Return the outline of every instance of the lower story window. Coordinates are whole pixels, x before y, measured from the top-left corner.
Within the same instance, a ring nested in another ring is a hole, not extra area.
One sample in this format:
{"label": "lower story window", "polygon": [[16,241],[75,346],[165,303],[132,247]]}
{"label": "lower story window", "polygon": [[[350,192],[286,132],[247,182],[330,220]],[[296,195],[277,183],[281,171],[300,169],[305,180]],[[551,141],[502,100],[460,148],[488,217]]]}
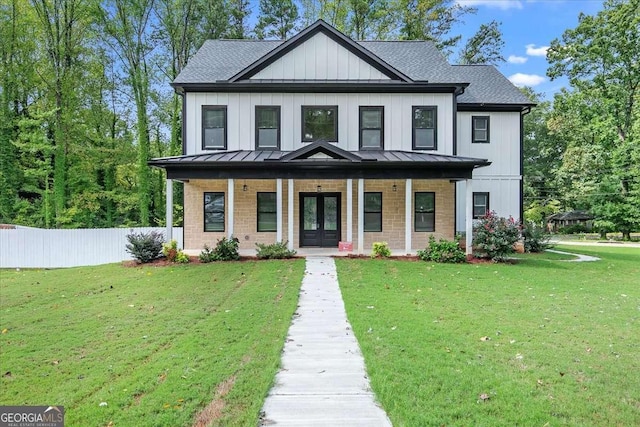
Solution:
{"label": "lower story window", "polygon": [[204,192],[204,232],[217,232],[224,231],[225,227],[225,197],[223,192]]}
{"label": "lower story window", "polygon": [[414,227],[416,232],[431,232],[435,231],[435,192],[416,192],[414,196],[415,197],[414,202]]}
{"label": "lower story window", "polygon": [[489,192],[473,192],[473,218],[476,219],[480,218],[486,215],[489,211]]}
{"label": "lower story window", "polygon": [[277,225],[276,223],[277,219],[276,192],[259,192],[257,195],[257,232],[270,232],[277,231]]}
{"label": "lower story window", "polygon": [[382,232],[382,192],[366,192],[364,195],[364,232]]}

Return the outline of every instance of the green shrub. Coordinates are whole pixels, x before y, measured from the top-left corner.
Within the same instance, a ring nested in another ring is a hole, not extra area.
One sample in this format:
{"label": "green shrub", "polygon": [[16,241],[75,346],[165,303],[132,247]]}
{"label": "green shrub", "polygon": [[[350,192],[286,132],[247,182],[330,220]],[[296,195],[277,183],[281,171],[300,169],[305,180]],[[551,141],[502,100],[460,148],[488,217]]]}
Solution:
{"label": "green shrub", "polygon": [[551,246],[549,243],[549,236],[546,232],[545,228],[530,221],[524,223],[522,231],[522,235],[524,242],[524,251],[530,253],[538,253],[543,251]]}
{"label": "green shrub", "polygon": [[459,263],[466,262],[466,254],[460,247],[458,241],[449,241],[445,239],[440,239],[437,243],[433,236],[429,236],[429,244],[425,250],[419,250],[417,253],[419,258],[425,261],[430,261],[442,263]]}
{"label": "green shrub", "polygon": [[208,263],[211,262],[216,261],[215,253],[214,249],[210,248],[209,246],[205,244],[203,249],[199,255],[199,260],[204,263]]}
{"label": "green shrub", "polygon": [[489,258],[495,262],[504,262],[510,254],[514,253],[514,244],[519,240],[520,234],[519,226],[513,218],[506,218],[498,217],[493,210],[475,223],[473,227],[473,245],[477,252],[473,254],[482,258]]}
{"label": "green shrub", "polygon": [[191,261],[190,260],[189,256],[182,251],[180,250],[178,250],[178,251],[175,258],[175,262],[180,263],[188,263]]}
{"label": "green shrub", "polygon": [[163,244],[163,248],[162,250],[163,254],[169,261],[174,262],[175,262],[178,251],[177,244],[177,240],[173,239],[168,243]]}
{"label": "green shrub", "polygon": [[160,257],[162,253],[164,238],[164,236],[161,232],[151,231],[147,233],[132,233],[127,235],[126,237],[129,243],[126,246],[126,250],[138,263],[148,263]]}
{"label": "green shrub", "polygon": [[296,255],[296,250],[290,250],[286,247],[288,242],[278,242],[271,244],[264,244],[256,243],[257,249],[257,259],[286,259],[291,258]]}
{"label": "green shrub", "polygon": [[205,263],[215,261],[226,261],[239,260],[240,258],[238,248],[239,244],[239,240],[233,236],[229,238],[224,237],[218,240],[216,245],[213,249],[205,245],[203,250],[199,256],[200,261]]}
{"label": "green shrub", "polygon": [[388,246],[388,242],[374,242],[372,248],[371,258],[388,258],[391,254],[391,252]]}
{"label": "green shrub", "polygon": [[586,225],[582,224],[574,224],[572,225],[566,226],[558,228],[558,233],[561,234],[577,234],[590,232]]}

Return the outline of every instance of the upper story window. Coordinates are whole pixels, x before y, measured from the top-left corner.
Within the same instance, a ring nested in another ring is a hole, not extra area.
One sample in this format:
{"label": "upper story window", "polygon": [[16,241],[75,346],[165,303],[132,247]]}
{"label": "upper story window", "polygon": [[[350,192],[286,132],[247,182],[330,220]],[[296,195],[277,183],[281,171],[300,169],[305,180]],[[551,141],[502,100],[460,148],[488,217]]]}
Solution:
{"label": "upper story window", "polygon": [[222,232],[225,228],[225,194],[222,192],[204,192],[204,231],[207,232],[215,232],[213,231]]}
{"label": "upper story window", "polygon": [[227,146],[227,106],[202,106],[202,149],[226,150]]}
{"label": "upper story window", "polygon": [[338,106],[302,106],[302,142],[311,142],[323,140],[330,142],[338,142]]}
{"label": "upper story window", "polygon": [[489,192],[473,192],[473,218],[476,219],[480,218],[486,215],[489,211]]}
{"label": "upper story window", "polygon": [[265,149],[278,150],[280,147],[280,106],[256,106],[255,109],[256,131],[256,150]]}
{"label": "upper story window", "polygon": [[412,145],[414,150],[437,150],[437,107],[433,106],[414,106],[413,111],[412,124],[413,122]]}
{"label": "upper story window", "polygon": [[368,107],[361,106],[359,119],[360,127],[360,149],[383,149],[384,145],[384,107]]}
{"label": "upper story window", "polygon": [[435,192],[416,192],[414,196],[415,197],[414,202],[414,228],[416,232],[431,232],[435,231]]}
{"label": "upper story window", "polygon": [[489,126],[490,120],[489,116],[472,116],[472,143],[489,143]]}

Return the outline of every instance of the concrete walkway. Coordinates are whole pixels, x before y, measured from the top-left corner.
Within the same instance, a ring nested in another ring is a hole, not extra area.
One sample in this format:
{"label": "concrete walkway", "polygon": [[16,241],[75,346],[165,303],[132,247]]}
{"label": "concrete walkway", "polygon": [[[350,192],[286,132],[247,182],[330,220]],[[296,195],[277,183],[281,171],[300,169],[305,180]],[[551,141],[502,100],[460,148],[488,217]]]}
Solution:
{"label": "concrete walkway", "polygon": [[298,309],[291,324],[282,357],[282,368],[276,376],[275,383],[264,404],[261,425],[294,426],[306,427],[319,426],[366,426],[392,426],[386,414],[375,402],[375,398],[370,388],[359,346],[347,319],[338,283],[334,259],[327,257],[307,257],[306,270],[301,289]]}

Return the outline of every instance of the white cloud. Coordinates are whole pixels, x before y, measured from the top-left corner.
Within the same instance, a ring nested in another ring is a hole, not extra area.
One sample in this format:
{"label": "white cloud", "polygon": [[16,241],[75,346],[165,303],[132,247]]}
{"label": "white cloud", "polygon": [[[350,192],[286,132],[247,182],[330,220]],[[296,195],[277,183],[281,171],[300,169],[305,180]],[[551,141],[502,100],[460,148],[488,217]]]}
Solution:
{"label": "white cloud", "polygon": [[549,46],[545,46],[535,47],[535,44],[529,44],[527,45],[526,46],[526,54],[530,56],[546,56]]}
{"label": "white cloud", "polygon": [[513,8],[518,9],[522,9],[523,5],[521,0],[456,0],[456,3],[463,6],[486,6],[492,8],[498,8],[504,10],[512,9]]}
{"label": "white cloud", "polygon": [[513,83],[513,84],[520,87],[525,86],[533,87],[538,85],[546,81],[545,77],[534,74],[515,73],[507,78]]}
{"label": "white cloud", "polygon": [[528,58],[515,55],[510,55],[507,60],[509,63],[514,64],[523,64],[527,62]]}

